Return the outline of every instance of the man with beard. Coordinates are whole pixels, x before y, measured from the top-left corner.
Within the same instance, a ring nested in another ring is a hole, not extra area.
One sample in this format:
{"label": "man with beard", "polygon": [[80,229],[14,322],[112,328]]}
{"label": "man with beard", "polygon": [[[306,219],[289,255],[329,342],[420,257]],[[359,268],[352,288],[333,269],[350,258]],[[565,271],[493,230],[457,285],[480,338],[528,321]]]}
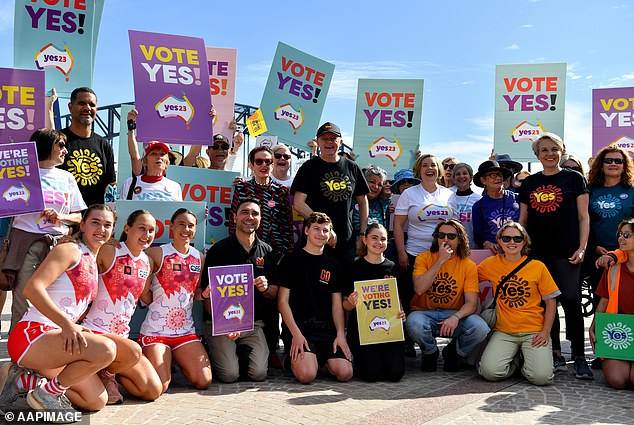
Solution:
{"label": "man with beard", "polygon": [[104,203],[105,194],[109,184],[113,184],[116,180],[114,165],[114,156],[112,147],[108,141],[91,130],[97,111],[97,96],[91,88],[81,87],[73,90],[68,106],[71,116],[71,125],[60,131],[67,136],[66,148],[68,153],[63,164],[58,167],[70,172],[75,178],[83,198],[87,206]]}

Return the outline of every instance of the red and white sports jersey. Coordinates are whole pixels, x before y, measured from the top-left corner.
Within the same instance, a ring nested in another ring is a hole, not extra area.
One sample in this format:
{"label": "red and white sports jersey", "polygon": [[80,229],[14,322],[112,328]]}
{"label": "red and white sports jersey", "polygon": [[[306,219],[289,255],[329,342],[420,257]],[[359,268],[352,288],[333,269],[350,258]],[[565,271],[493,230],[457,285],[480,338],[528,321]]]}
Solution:
{"label": "red and white sports jersey", "polygon": [[88,328],[99,332],[119,335],[127,338],[130,332],[129,323],[150,272],[149,258],[143,251],[137,258],[131,253],[123,241],[120,248],[116,248],[114,260],[108,270],[99,275],[98,291],[90,309],[82,324]]}
{"label": "red and white sports jersey", "polygon": [[[97,292],[98,272],[95,255],[82,243],[78,243],[81,253],[78,261],[58,277],[46,290],[48,294],[58,308],[68,316],[75,323],[84,312],[95,297]],[[33,306],[31,306],[20,321],[32,321],[47,324],[56,328],[60,327]]]}
{"label": "red and white sports jersey", "polygon": [[181,254],[170,244],[161,245],[162,258],[159,270],[152,276],[151,289],[153,297],[152,303],[148,307],[148,312],[140,330],[141,335],[180,336],[195,333],[192,312],[194,293],[197,286],[201,269],[200,252],[191,246],[187,254]]}

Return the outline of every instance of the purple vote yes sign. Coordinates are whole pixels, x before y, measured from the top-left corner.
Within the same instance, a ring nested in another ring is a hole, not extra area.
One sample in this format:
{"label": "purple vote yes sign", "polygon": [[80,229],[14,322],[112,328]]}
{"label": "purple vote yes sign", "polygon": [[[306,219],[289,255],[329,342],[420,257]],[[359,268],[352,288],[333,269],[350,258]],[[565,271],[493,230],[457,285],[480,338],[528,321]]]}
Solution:
{"label": "purple vote yes sign", "polygon": [[254,298],[253,267],[250,263],[241,265],[220,266],[208,268],[212,316],[212,334],[216,336],[236,332],[253,330],[254,322]]}

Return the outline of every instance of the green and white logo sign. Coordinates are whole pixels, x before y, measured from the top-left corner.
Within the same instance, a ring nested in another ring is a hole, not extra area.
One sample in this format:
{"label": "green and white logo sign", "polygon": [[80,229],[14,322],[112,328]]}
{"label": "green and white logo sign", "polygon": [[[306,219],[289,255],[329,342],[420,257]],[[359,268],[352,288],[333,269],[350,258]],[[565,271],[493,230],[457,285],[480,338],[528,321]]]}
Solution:
{"label": "green and white logo sign", "polygon": [[634,361],[634,333],[632,330],[634,327],[634,315],[597,313],[595,320],[595,334],[597,337],[595,352],[598,357]]}

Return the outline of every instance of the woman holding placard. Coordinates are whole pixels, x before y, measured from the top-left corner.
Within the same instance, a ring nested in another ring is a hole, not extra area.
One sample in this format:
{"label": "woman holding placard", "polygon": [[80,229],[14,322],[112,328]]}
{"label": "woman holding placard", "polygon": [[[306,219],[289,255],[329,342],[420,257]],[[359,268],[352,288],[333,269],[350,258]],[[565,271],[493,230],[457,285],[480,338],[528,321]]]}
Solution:
{"label": "woman holding placard", "polygon": [[[377,223],[373,223],[367,226],[366,235],[361,238],[366,251],[364,256],[358,258],[353,264],[349,280],[344,292],[349,294],[343,298],[343,306],[345,310],[354,312],[349,317],[347,332],[347,340],[354,357],[355,372],[362,379],[369,382],[384,380],[395,382],[400,380],[404,373],[405,364],[403,346],[403,342],[391,342],[360,346],[357,319],[355,309],[359,301],[359,294],[354,288],[354,281],[360,281],[391,278],[399,278],[401,269],[393,262],[385,258],[383,254],[387,247],[387,231],[383,225]],[[405,322],[405,314],[401,309],[398,318]]]}
{"label": "woman holding placard", "polygon": [[198,389],[205,389],[211,384],[212,376],[209,358],[200,338],[195,332],[192,311],[194,298],[201,300],[199,281],[201,266],[204,262],[204,255],[189,244],[195,236],[197,220],[193,212],[181,207],[171,216],[171,232],[173,236],[173,242],[148,249],[147,254],[153,262],[151,285],[144,289],[141,299],[148,307],[148,312],[140,330],[139,342],[142,347],[143,354],[148,358],[156,370],[163,385],[163,392],[167,390],[171,379],[171,369],[172,359],[179,365],[188,381]]}
{"label": "woman holding placard", "polygon": [[[620,250],[629,255],[625,263],[614,265],[604,272],[596,292],[601,297],[596,309],[596,313],[625,314],[634,314],[634,218],[627,218],[619,223],[617,235]],[[602,364],[603,372],[607,383],[616,390],[634,386],[634,361],[604,358]],[[597,338],[594,319],[589,330],[591,343],[594,349]]]}
{"label": "woman holding placard", "polygon": [[560,293],[548,270],[541,261],[527,259],[531,242],[526,230],[517,222],[508,222],[499,230],[497,237],[498,255],[485,259],[478,267],[479,281],[491,281],[493,291],[497,294],[497,320],[491,336],[482,356],[479,368],[479,374],[489,381],[502,380],[512,375],[517,368],[514,359],[520,350],[525,360],[520,371],[532,384],[543,385],[550,383],[553,376],[553,361],[551,351],[550,331],[555,317],[556,298]]}
{"label": "woman holding placard", "polygon": [[25,285],[59,238],[70,233],[71,226],[80,223],[81,212],[87,208],[72,173],[56,168],[63,163],[67,153],[66,144],[66,137],[63,133],[49,129],[41,129],[34,132],[30,139],[36,144],[42,189],[45,205],[44,211],[16,216],[13,220],[10,236],[10,249],[4,264],[3,271],[14,280],[11,313],[11,330],[15,327],[29,307],[23,292]]}

